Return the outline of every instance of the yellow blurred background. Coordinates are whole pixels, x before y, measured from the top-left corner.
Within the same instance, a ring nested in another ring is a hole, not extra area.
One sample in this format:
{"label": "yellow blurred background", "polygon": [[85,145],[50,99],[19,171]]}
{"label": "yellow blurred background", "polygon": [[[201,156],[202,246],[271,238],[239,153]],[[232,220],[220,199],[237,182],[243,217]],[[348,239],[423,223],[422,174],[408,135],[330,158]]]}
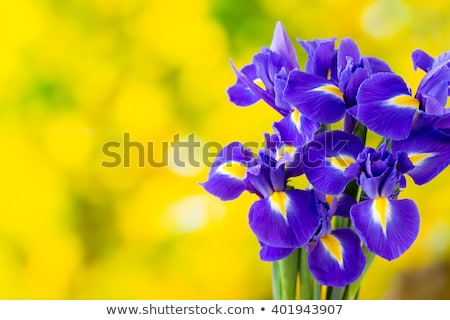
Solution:
{"label": "yellow blurred background", "polygon": [[[231,56],[238,67],[250,62],[252,55],[270,44],[275,21],[282,21],[291,38],[353,37],[363,53],[384,59],[415,88],[423,74],[413,71],[410,55],[413,49],[420,48],[434,56],[450,48],[450,3],[445,0],[318,1],[270,0],[231,1],[227,0],[157,1],[133,0],[14,0],[0,3],[0,128],[1,142],[0,165],[0,299],[271,299],[271,265],[258,259],[259,247],[247,224],[247,210],[255,198],[247,194],[232,202],[223,202],[206,193],[197,183],[207,180],[208,168],[191,166],[139,167],[137,152],[131,154],[131,167],[106,168],[100,163],[111,160],[102,153],[102,146],[109,141],[123,141],[123,134],[128,132],[131,140],[154,145],[152,157],[156,161],[164,157],[163,142],[171,142],[177,134],[185,141],[191,133],[200,142],[262,141],[262,135],[279,116],[262,102],[250,108],[238,108],[228,102],[225,91],[236,79],[228,63]],[[450,199],[450,169],[425,186],[417,187],[409,180],[409,188],[400,196],[414,198],[420,210],[422,219],[420,234],[412,248],[397,261],[387,262],[377,258],[363,283],[360,297],[364,299],[405,298],[450,298]],[[302,66],[306,57],[297,45]],[[195,155],[201,159],[201,147]]]}

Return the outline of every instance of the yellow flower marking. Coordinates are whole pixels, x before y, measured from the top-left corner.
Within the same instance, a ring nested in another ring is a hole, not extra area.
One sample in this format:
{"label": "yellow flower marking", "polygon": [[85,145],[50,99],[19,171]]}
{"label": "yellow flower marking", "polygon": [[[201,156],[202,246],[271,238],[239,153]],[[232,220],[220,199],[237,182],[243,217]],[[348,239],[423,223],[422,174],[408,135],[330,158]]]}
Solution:
{"label": "yellow flower marking", "polygon": [[323,245],[330,254],[338,263],[341,267],[343,266],[343,262],[342,247],[340,242],[336,237],[331,234],[326,235],[320,239]]}
{"label": "yellow flower marking", "polygon": [[272,208],[276,209],[278,211],[284,216],[286,216],[287,212],[287,207],[289,199],[283,191],[276,191],[270,196],[269,200]]}
{"label": "yellow flower marking", "polygon": [[351,164],[355,162],[355,161],[352,157],[340,155],[337,155],[337,156],[329,158],[328,158],[332,166],[342,171],[343,171]]}
{"label": "yellow flower marking", "polygon": [[416,166],[420,165],[424,160],[435,155],[434,153],[410,153],[412,154],[408,154],[408,157],[415,167]]}
{"label": "yellow flower marking", "polygon": [[379,197],[375,199],[374,199],[372,207],[372,213],[375,221],[379,223],[382,227],[383,233],[386,237],[386,232],[387,222],[390,216],[390,206],[389,201],[387,198],[383,197]]}
{"label": "yellow flower marking", "polygon": [[297,108],[294,108],[294,110],[291,114],[291,119],[294,123],[298,131],[299,133],[301,129],[301,127],[300,118],[301,114]]}
{"label": "yellow flower marking", "polygon": [[260,78],[256,78],[258,79],[253,80],[253,83],[257,85],[259,87],[264,90],[266,90],[266,88],[264,83]]}
{"label": "yellow flower marking", "polygon": [[344,99],[344,95],[343,93],[337,86],[333,85],[323,85],[312,90],[316,91],[320,91],[324,92],[328,94],[331,94],[341,99],[342,100]]}
{"label": "yellow flower marking", "polygon": [[409,95],[398,95],[388,100],[389,104],[396,105],[396,106],[414,108],[418,108],[420,104],[420,101],[417,99]]}
{"label": "yellow flower marking", "polygon": [[219,170],[224,173],[233,177],[241,180],[245,178],[246,174],[246,167],[240,163],[235,161],[231,161],[222,165]]}

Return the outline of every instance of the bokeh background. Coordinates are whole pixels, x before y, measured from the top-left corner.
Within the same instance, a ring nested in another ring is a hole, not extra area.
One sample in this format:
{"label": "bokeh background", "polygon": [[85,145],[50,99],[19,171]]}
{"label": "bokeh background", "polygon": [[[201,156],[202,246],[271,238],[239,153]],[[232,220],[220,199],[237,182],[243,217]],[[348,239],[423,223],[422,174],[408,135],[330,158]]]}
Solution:
{"label": "bokeh background", "polygon": [[[162,1],[126,0],[14,0],[0,3],[0,299],[267,299],[271,297],[271,265],[258,259],[258,244],[247,225],[247,210],[255,198],[247,194],[232,202],[224,203],[204,192],[198,183],[206,180],[208,168],[191,166],[139,167],[137,152],[131,153],[131,167],[104,168],[100,163],[111,160],[102,154],[102,146],[109,141],[123,142],[124,132],[134,141],[153,142],[152,157],[157,161],[164,157],[163,142],[171,142],[177,133],[185,141],[192,132],[202,145],[212,140],[222,144],[237,140],[259,142],[279,115],[261,103],[249,108],[238,108],[228,103],[225,89],[236,81],[228,62],[230,57],[239,68],[250,61],[252,55],[270,43],[275,22],[281,20],[292,38],[353,37],[363,53],[384,59],[415,88],[424,73],[413,71],[410,53],[419,47],[434,56],[450,48],[450,2],[443,0],[318,1],[222,0]],[[389,263],[377,258],[363,283],[361,299],[407,298],[426,299],[450,298],[450,169],[425,186],[417,187],[412,184],[401,196],[416,199],[422,218],[420,234],[412,248],[398,260]],[[301,64],[305,63],[305,55],[297,45]],[[198,148],[195,156],[201,161],[202,149]]]}

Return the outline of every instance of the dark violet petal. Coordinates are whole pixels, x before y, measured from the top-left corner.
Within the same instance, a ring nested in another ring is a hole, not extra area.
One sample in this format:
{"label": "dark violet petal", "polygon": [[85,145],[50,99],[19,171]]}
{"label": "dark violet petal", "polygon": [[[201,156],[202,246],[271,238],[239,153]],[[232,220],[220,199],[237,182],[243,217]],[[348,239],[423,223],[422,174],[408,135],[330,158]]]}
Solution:
{"label": "dark violet petal", "polygon": [[211,172],[213,172],[219,168],[223,164],[231,162],[236,162],[244,164],[251,160],[254,155],[247,150],[245,150],[243,144],[239,142],[232,142],[221,149],[221,150],[216,157],[213,163]]}
{"label": "dark violet petal", "polygon": [[[357,118],[358,110],[358,106],[353,106],[355,107],[351,107],[346,110],[348,114],[349,114],[356,119]],[[348,133],[351,133],[349,132],[345,131]]]}
{"label": "dark violet petal", "polygon": [[[246,182],[248,186],[252,187],[247,189],[253,189],[260,197],[264,198],[268,198],[272,194],[273,190],[270,180],[270,171],[271,169],[266,166],[260,165],[262,166],[257,166],[249,168],[247,177]],[[255,169],[259,168],[259,170]]]}
{"label": "dark violet petal", "polygon": [[380,188],[381,182],[383,178],[382,176],[374,177],[367,177],[366,173],[362,173],[360,177],[359,178],[359,183],[361,187],[364,192],[369,198],[373,199],[380,196]]}
{"label": "dark violet petal", "polygon": [[353,205],[356,204],[356,200],[352,197],[344,193],[337,196],[336,195],[337,201],[337,206],[334,215],[343,217],[348,218],[350,217],[350,210]]}
{"label": "dark violet petal", "polygon": [[418,68],[422,69],[423,71],[428,72],[432,67],[434,59],[429,55],[423,51],[419,49],[418,49],[412,52],[412,58],[414,69],[415,71]]}
{"label": "dark violet petal", "polygon": [[278,150],[276,168],[283,166],[285,171],[286,179],[288,179],[292,177],[296,177],[301,175],[304,173],[302,163],[301,164],[302,158],[302,148],[299,148],[288,145],[282,145]]}
{"label": "dark violet petal", "polygon": [[450,67],[450,51],[448,51],[441,54],[434,59],[432,69],[440,68],[443,66],[445,66]]}
{"label": "dark violet petal", "polygon": [[233,86],[229,88],[228,87],[227,93],[229,97],[230,102],[238,106],[248,106],[252,105],[258,101],[260,99],[248,86],[241,84],[238,83]]}
{"label": "dark violet petal", "polygon": [[296,109],[286,116],[280,121],[274,123],[273,127],[274,129],[280,137],[281,141],[289,145],[300,147],[311,141],[314,137],[314,135],[320,127],[317,122],[310,120],[304,116]]}
{"label": "dark violet petal", "polygon": [[363,82],[357,95],[358,106],[357,119],[371,130],[378,134],[391,139],[404,139],[409,135],[414,117],[418,109],[419,101],[411,97],[407,86],[404,82],[401,77],[390,73],[379,73]]}
{"label": "dark violet petal", "polygon": [[[274,96],[274,82],[275,74],[280,71],[283,66],[280,56],[273,54],[269,50],[265,50],[264,52],[257,54],[253,56],[253,64],[255,65],[257,77],[263,82],[266,91],[272,96]],[[272,58],[276,58],[275,57],[279,58],[272,62]],[[271,66],[275,62],[278,66]]]}
{"label": "dark violet petal", "polygon": [[433,70],[426,74],[420,83],[417,92],[417,97],[421,100],[424,109],[426,113],[435,114],[443,114],[447,101],[449,84],[450,80],[450,70],[447,66],[443,66],[437,70]]}
{"label": "dark violet petal", "polygon": [[[350,134],[355,130],[357,124],[357,120],[351,115],[351,111],[349,112],[350,108],[351,109],[357,108],[357,106],[349,108],[344,116],[344,120],[343,131]],[[356,112],[358,111],[355,109],[355,113]]]}
{"label": "dark violet petal", "polygon": [[285,116],[289,113],[294,109],[290,104],[283,100],[283,95],[287,80],[287,76],[286,69],[282,67],[282,70],[277,74],[274,82],[275,98],[275,107],[274,107],[278,112],[284,116]]}
{"label": "dark violet petal", "polygon": [[450,136],[431,127],[419,128],[413,130],[408,138],[404,140],[392,142],[392,152],[405,152],[408,156],[410,160],[415,167],[406,173],[411,176],[416,184],[421,185],[430,181],[442,171],[450,164]]}
{"label": "dark violet petal", "polygon": [[209,176],[207,181],[201,184],[207,192],[213,195],[218,197],[224,201],[231,200],[235,199],[240,196],[243,191],[247,188],[243,179],[236,178],[229,175],[217,172]]}
{"label": "dark violet petal", "polygon": [[242,144],[238,142],[232,142],[223,148],[216,157],[212,165],[207,181],[201,184],[205,189],[207,191],[223,200],[231,200],[237,198],[246,188],[245,180],[247,176],[247,165],[252,158],[252,154],[245,150]]}
{"label": "dark violet petal", "polygon": [[419,112],[416,116],[413,122],[413,129],[423,127],[435,127],[436,129],[437,124],[441,119],[445,118],[445,115],[439,114],[441,115],[432,114],[428,114],[422,111],[419,111]]}
{"label": "dark violet petal", "polygon": [[[444,114],[445,110],[445,106],[439,100],[432,96],[421,96],[421,102],[427,115],[435,115],[440,116]],[[447,91],[447,88],[444,88],[444,91]]]}
{"label": "dark violet petal", "polygon": [[335,39],[319,39],[312,41],[299,41],[300,44],[304,49],[309,57],[305,66],[305,72],[316,75],[327,79],[330,69],[332,69],[333,61],[336,57],[336,50],[334,49],[335,43]]}
{"label": "dark violet petal", "polygon": [[337,62],[338,76],[340,76],[341,72],[346,68],[347,64],[347,58],[350,57],[352,61],[357,62],[360,60],[360,54],[359,49],[356,44],[352,39],[348,38],[345,38],[341,40],[338,51],[337,52]]}
{"label": "dark violet petal", "polygon": [[378,255],[388,260],[393,260],[403,254],[412,244],[415,240],[418,234],[420,221],[417,207],[413,201],[408,199],[396,200],[390,200],[382,197],[372,200],[368,200],[353,206],[351,210],[351,219],[356,232],[369,250]]}
{"label": "dark violet petal", "polygon": [[381,186],[380,187],[380,194],[382,197],[386,197],[388,198],[393,196],[394,195],[396,186],[399,181],[399,177],[400,177],[397,171],[396,170],[392,170],[389,174],[385,175]]}
{"label": "dark violet petal", "polygon": [[[248,106],[253,104],[257,102],[260,98],[247,84],[248,81],[250,82],[254,81],[257,77],[256,74],[256,70],[255,66],[251,64],[246,66],[239,71],[240,75],[237,80],[236,84],[227,89],[227,93],[231,102],[238,106]],[[246,82],[242,80],[244,78],[248,80]]]}
{"label": "dark violet petal", "polygon": [[283,167],[279,167],[277,168],[271,168],[270,173],[270,178],[274,191],[282,191],[285,189],[286,185],[286,179],[285,172]]}
{"label": "dark violet petal", "polygon": [[321,77],[296,70],[294,70],[289,75],[284,94],[284,100],[298,108],[301,113],[308,118],[316,122],[325,123],[333,123],[340,120],[344,115],[346,107],[343,98],[343,94],[338,87],[331,82]]}
{"label": "dark violet petal", "polygon": [[314,187],[316,189],[321,192],[331,195],[336,195],[342,193],[349,182],[354,179],[350,177],[345,177],[340,170],[330,166],[324,166],[322,167],[314,168],[314,170],[305,169],[305,173],[308,179]]}
{"label": "dark violet petal", "polygon": [[347,177],[357,178],[360,174],[362,169],[359,163],[351,163],[344,171],[344,176]]}
{"label": "dark violet petal", "polygon": [[286,65],[287,70],[289,71],[295,68],[298,68],[297,55],[292,43],[289,38],[281,22],[278,21],[275,28],[271,45],[270,46],[270,50],[271,50],[279,55],[285,59]]}
{"label": "dark violet petal", "polygon": [[290,204],[287,211],[287,218],[296,235],[298,243],[297,247],[303,247],[311,238],[319,226],[320,218],[317,201],[314,193],[301,190],[289,190],[285,192],[290,200]]}
{"label": "dark violet petal", "polygon": [[364,66],[368,71],[369,75],[373,75],[377,73],[384,72],[384,73],[388,72],[388,73],[392,72],[388,64],[385,62],[377,58],[371,57],[364,57],[361,59]]}
{"label": "dark violet petal", "polygon": [[361,84],[365,80],[370,76],[366,68],[359,68],[352,72],[349,77],[344,87],[340,85],[344,92],[344,96],[346,103],[347,107],[351,107],[357,104],[356,97]]}
{"label": "dark violet petal", "polygon": [[270,246],[280,248],[286,248],[301,247],[309,241],[319,225],[319,216],[316,199],[312,193],[299,190],[290,190],[282,192],[274,192],[269,198],[256,201],[250,209],[249,218],[249,224],[252,230],[260,241]]}
{"label": "dark violet petal", "polygon": [[[237,69],[231,62],[231,65],[238,79],[237,82],[238,83],[244,86],[246,86],[257,96],[261,99],[262,99],[268,104],[273,107],[275,106],[274,97],[272,92],[272,94],[264,90],[256,84],[253,81],[257,79],[252,79],[247,76],[243,71],[244,69],[241,71],[237,70]],[[234,99],[238,98],[233,96],[233,100]],[[230,99],[232,98],[231,96]]]}
{"label": "dark violet petal", "polygon": [[364,146],[363,142],[356,136],[340,131],[328,131],[317,135],[315,139],[306,146],[303,156],[303,164],[306,176],[313,186],[319,191],[325,194],[336,195],[342,193],[347,185],[354,177],[346,173],[346,169],[356,161],[359,153],[363,150]]}
{"label": "dark violet petal", "polygon": [[261,260],[271,262],[277,261],[285,258],[291,254],[295,249],[296,248],[278,248],[269,246],[261,242],[261,246],[260,255]]}
{"label": "dark violet petal", "polygon": [[336,287],[342,287],[352,283],[360,276],[365,266],[366,261],[365,256],[362,250],[360,240],[356,234],[350,229],[338,229],[326,235],[319,240],[314,248],[310,252],[308,256],[308,265],[311,272],[318,282],[324,285]]}
{"label": "dark violet petal", "polygon": [[450,113],[447,114],[439,118],[439,120],[434,124],[434,128],[447,135],[448,136],[450,136]]}
{"label": "dark violet petal", "polygon": [[415,167],[414,166],[409,158],[407,153],[405,152],[398,152],[397,157],[397,168],[399,172],[404,173],[405,173],[413,169]]}
{"label": "dark violet petal", "polygon": [[271,208],[271,203],[269,198],[256,201],[251,207],[249,213],[249,223],[250,227],[255,234],[258,240],[274,247],[280,247],[284,248],[289,247],[295,247],[297,244],[297,240],[292,228],[283,214]]}

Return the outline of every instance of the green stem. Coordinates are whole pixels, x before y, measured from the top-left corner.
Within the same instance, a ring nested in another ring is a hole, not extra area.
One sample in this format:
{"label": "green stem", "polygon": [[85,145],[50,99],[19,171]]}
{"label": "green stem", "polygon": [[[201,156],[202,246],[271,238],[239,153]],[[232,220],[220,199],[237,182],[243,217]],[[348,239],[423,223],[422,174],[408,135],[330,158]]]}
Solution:
{"label": "green stem", "polygon": [[356,125],[354,131],[353,129],[353,134],[359,137],[364,143],[366,142],[367,132],[367,128],[358,121]]}
{"label": "green stem", "polygon": [[299,260],[299,250],[295,250],[291,255],[279,261],[273,262],[272,277],[272,281],[273,299],[280,300],[294,300],[296,296],[297,275]]}
{"label": "green stem", "polygon": [[364,277],[371,265],[374,260],[375,256],[375,254],[369,251],[364,247],[363,248],[366,258],[366,264],[364,269],[362,273],[358,279],[355,282],[348,286],[345,294],[344,297],[345,300],[354,300],[358,298],[361,283]]}
{"label": "green stem", "polygon": [[307,253],[305,249],[300,249],[300,260],[299,264],[300,282],[300,299],[305,300],[320,300],[321,294],[321,285],[315,280],[310,271],[308,266],[307,257]]}
{"label": "green stem", "polygon": [[327,300],[342,300],[344,297],[347,287],[328,287],[327,292]]}

